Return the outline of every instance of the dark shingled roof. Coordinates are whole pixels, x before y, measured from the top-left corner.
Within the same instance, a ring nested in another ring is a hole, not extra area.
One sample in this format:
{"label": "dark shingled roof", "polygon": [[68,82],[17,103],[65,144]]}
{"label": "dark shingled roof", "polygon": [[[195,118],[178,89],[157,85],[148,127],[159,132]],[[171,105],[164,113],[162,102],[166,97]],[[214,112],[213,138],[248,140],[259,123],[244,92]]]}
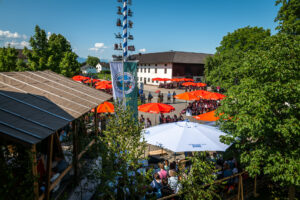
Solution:
{"label": "dark shingled roof", "polygon": [[0,137],[5,137],[25,143],[30,144],[36,144],[66,125],[70,122],[86,113],[103,102],[111,98],[111,95],[99,91],[60,75],[50,71],[38,71],[36,72],[4,72],[0,73]]}
{"label": "dark shingled roof", "polygon": [[177,63],[196,64],[205,64],[205,58],[209,56],[213,56],[213,54],[196,53],[188,52],[168,51],[170,52],[161,52],[155,53],[139,54],[133,55],[132,54],[131,59],[138,60],[140,64],[149,64],[168,63]]}

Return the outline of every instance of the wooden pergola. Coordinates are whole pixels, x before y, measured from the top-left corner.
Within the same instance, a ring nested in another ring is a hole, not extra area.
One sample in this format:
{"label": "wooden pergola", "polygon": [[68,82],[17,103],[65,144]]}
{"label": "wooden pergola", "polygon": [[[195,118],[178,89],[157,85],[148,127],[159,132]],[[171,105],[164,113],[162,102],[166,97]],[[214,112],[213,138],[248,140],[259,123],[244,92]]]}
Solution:
{"label": "wooden pergola", "polygon": [[[75,178],[78,174],[78,161],[88,149],[96,141],[92,140],[85,148],[82,152],[78,152],[78,142],[79,118],[94,108],[97,110],[97,106],[105,101],[111,99],[111,95],[99,91],[50,71],[39,71],[35,72],[6,72],[0,73],[0,137],[13,142],[22,144],[31,149],[33,158],[32,172],[35,178],[38,176],[37,165],[37,150],[36,145],[41,142],[47,140],[47,146],[46,183],[46,189],[43,194],[39,194],[38,181],[33,181],[35,199],[49,199],[50,193],[53,189],[71,169],[73,169]],[[70,123],[72,123],[73,149],[73,161],[60,175],[53,183],[50,182],[53,156],[53,144],[56,143],[61,155],[63,154],[58,131]],[[95,111],[94,122],[94,133],[98,133],[97,115]]]}

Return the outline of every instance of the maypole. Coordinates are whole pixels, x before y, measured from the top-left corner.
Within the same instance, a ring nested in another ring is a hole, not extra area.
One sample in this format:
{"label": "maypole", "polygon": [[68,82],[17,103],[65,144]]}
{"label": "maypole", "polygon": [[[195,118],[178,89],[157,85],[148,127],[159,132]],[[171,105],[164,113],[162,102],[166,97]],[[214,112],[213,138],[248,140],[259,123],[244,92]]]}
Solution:
{"label": "maypole", "polygon": [[128,48],[127,37],[128,37],[127,34],[127,0],[123,0],[123,13],[122,11],[123,15],[123,60],[124,62],[127,61]]}

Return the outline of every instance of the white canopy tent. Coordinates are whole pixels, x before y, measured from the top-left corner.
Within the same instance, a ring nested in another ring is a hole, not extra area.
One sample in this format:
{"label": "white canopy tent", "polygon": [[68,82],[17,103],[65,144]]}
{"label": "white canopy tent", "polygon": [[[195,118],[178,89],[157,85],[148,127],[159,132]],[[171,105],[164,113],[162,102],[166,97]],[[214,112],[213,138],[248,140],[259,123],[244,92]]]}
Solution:
{"label": "white canopy tent", "polygon": [[220,142],[220,136],[225,134],[216,127],[207,125],[200,124],[192,122],[182,121],[184,122],[178,122],[163,124],[145,129],[143,133],[145,139],[148,144],[159,146],[163,148],[168,149],[174,152],[183,152],[206,151],[225,151],[229,146]]}

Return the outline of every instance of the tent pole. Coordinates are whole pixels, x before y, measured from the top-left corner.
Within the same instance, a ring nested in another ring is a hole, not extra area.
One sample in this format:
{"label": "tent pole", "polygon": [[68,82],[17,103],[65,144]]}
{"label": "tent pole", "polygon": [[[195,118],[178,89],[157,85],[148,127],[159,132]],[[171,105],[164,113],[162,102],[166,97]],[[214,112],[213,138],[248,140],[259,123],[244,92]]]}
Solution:
{"label": "tent pole", "polygon": [[36,144],[33,144],[31,150],[33,162],[32,163],[32,171],[34,179],[33,187],[34,191],[34,200],[38,200],[39,198],[39,191],[37,179],[38,175],[37,169],[37,165],[36,150]]}

